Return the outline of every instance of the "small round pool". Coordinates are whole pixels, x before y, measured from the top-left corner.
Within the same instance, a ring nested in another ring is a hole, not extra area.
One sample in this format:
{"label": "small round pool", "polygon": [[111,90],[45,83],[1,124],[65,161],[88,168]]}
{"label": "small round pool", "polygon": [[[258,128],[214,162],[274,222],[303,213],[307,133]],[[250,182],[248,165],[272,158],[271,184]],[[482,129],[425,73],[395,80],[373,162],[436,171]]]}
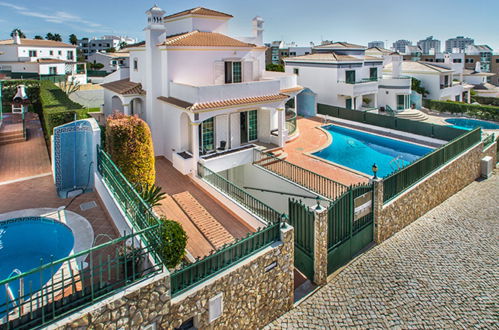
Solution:
{"label": "small round pool", "polygon": [[[69,255],[73,249],[74,243],[74,238],[72,230],[64,224],[51,218],[45,217],[23,217],[8,220],[0,221],[0,281],[13,276],[17,275],[18,271],[23,273],[53,261],[61,259]],[[24,280],[24,290],[25,294],[29,294],[30,290],[34,292],[40,289],[51,277],[60,268],[61,264],[57,264],[43,272],[42,276],[38,273],[26,276]],[[19,281],[13,281],[9,285],[11,291],[17,297],[19,289]],[[2,287],[0,290],[0,301],[6,302],[6,290]],[[0,311],[0,316],[6,311]]]}
{"label": "small round pool", "polygon": [[452,118],[444,120],[453,126],[451,127],[467,130],[471,130],[479,127],[483,129],[499,129],[499,124],[491,122],[481,120],[465,118]]}

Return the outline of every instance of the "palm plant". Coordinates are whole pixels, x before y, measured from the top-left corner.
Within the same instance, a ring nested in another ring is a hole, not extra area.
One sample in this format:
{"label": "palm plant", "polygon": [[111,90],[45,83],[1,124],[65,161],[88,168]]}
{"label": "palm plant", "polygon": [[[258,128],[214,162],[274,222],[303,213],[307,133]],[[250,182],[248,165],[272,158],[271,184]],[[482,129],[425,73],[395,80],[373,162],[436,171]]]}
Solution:
{"label": "palm plant", "polygon": [[167,193],[160,191],[163,189],[159,186],[157,186],[153,184],[138,184],[135,188],[141,197],[147,204],[151,206],[151,208],[155,206],[159,206],[161,201],[165,198],[166,194]]}

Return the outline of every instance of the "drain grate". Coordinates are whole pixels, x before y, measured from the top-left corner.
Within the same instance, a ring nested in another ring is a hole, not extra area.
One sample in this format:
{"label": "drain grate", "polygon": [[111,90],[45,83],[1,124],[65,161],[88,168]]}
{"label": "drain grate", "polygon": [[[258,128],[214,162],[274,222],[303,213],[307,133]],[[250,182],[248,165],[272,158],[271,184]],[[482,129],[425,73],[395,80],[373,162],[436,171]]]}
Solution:
{"label": "drain grate", "polygon": [[95,201],[91,201],[89,202],[88,202],[80,204],[80,208],[83,212],[84,211],[97,207],[97,205]]}

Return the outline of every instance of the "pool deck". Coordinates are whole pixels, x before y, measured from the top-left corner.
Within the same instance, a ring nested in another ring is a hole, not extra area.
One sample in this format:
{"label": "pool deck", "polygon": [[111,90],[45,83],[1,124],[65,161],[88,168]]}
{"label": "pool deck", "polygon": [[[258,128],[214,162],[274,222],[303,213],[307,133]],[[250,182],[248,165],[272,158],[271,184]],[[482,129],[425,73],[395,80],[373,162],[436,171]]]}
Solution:
{"label": "pool deck", "polygon": [[358,183],[364,183],[369,181],[367,177],[355,173],[325,161],[320,160],[309,155],[307,153],[313,152],[326,147],[329,143],[329,138],[326,132],[318,128],[323,125],[323,119],[318,117],[308,118],[298,117],[297,122],[299,132],[299,136],[295,139],[287,143],[283,148],[284,152],[288,154],[286,160],[292,163],[346,185],[350,185]]}

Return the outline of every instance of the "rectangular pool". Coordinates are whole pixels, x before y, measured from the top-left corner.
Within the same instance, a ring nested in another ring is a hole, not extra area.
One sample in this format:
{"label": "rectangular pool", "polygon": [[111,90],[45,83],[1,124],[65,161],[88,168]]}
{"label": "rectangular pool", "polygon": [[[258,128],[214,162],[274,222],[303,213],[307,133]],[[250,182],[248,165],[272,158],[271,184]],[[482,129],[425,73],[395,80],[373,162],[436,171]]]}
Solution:
{"label": "rectangular pool", "polygon": [[313,153],[313,155],[324,159],[369,175],[373,175],[372,166],[375,162],[378,168],[378,177],[386,177],[394,171],[411,163],[434,150],[426,147],[369,133],[347,128],[334,125],[329,125],[322,127],[332,136],[332,141],[330,145],[320,151]]}

